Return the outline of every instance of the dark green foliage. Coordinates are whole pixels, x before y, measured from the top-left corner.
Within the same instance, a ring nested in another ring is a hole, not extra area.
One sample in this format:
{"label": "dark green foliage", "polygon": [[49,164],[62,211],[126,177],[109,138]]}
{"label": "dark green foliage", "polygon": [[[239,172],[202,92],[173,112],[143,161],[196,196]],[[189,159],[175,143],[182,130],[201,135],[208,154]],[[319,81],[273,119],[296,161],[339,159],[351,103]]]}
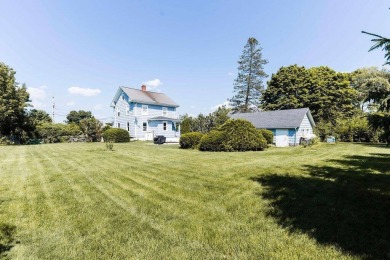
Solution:
{"label": "dark green foliage", "polygon": [[357,91],[351,87],[349,82],[350,76],[345,73],[340,73],[324,66],[307,69],[296,65],[285,67],[280,68],[277,73],[272,75],[271,79],[268,83],[268,87],[263,96],[262,108],[265,110],[271,110],[288,109],[309,107],[315,122],[323,121],[330,122],[334,125],[337,118],[347,116],[351,116],[355,113],[356,109]]}
{"label": "dark green foliage", "polygon": [[368,122],[367,117],[362,114],[361,117],[357,115],[351,118],[347,118],[339,119],[335,128],[336,133],[339,141],[350,142],[372,142],[375,136],[375,132],[369,126]]}
{"label": "dark green foliage", "polygon": [[28,111],[27,115],[31,121],[31,123],[35,126],[41,125],[45,123],[52,123],[52,119],[48,113],[46,111],[42,110],[33,109],[29,111]]}
{"label": "dark green foliage", "polygon": [[189,117],[187,114],[183,116],[181,121],[180,124],[180,128],[181,134],[185,134],[191,132],[191,125],[193,121],[192,117]]}
{"label": "dark green foliage", "polygon": [[383,135],[382,133],[381,139],[387,142],[388,145],[390,145],[390,112],[377,112],[369,115],[368,119],[371,127],[376,130],[383,130]]}
{"label": "dark green foliage", "polygon": [[263,83],[263,79],[268,76],[264,71],[264,65],[268,63],[268,61],[262,58],[261,48],[258,42],[255,38],[249,38],[240,57],[238,71],[238,75],[234,83],[234,90],[235,94],[231,100],[233,111],[246,112],[250,111],[252,106],[257,108],[260,100],[261,95],[264,89]]}
{"label": "dark green foliage", "polygon": [[273,140],[274,136],[272,131],[265,129],[259,129],[259,132],[260,130],[262,134],[265,139],[266,139],[268,145],[269,144],[273,144]]}
{"label": "dark green foliage", "polygon": [[106,130],[102,135],[105,142],[110,142],[119,143],[128,142],[130,141],[130,137],[128,132],[126,130],[117,128],[113,128]]}
{"label": "dark green foliage", "polygon": [[28,139],[25,144],[28,145],[32,145],[41,144],[43,141],[41,139],[31,138],[32,139]]}
{"label": "dark green foliage", "polygon": [[375,38],[370,41],[374,42],[374,45],[368,50],[371,51],[380,48],[385,51],[385,55],[386,63],[383,65],[390,65],[390,39],[379,35],[370,33],[363,31],[361,32],[369,35],[377,38]]}
{"label": "dark green foliage", "polygon": [[82,119],[91,118],[93,117],[91,112],[89,111],[80,110],[78,111],[70,111],[68,115],[67,116],[67,123],[69,124],[73,123],[78,125]]}
{"label": "dark green foliage", "polygon": [[4,136],[0,137],[0,145],[10,145],[11,143],[11,142],[8,137]]}
{"label": "dark green foliage", "polygon": [[44,139],[44,143],[49,143],[68,142],[71,137],[77,137],[81,135],[81,133],[80,129],[77,125],[73,124],[63,124],[59,123],[55,124],[45,123],[44,124],[37,126],[37,136],[40,138]]}
{"label": "dark green foliage", "polygon": [[188,132],[190,133],[182,134],[181,133],[179,144],[180,142],[180,148],[187,149],[192,149],[196,148],[199,144],[203,136],[203,134],[199,132]]}
{"label": "dark green foliage", "polygon": [[205,151],[253,151],[264,150],[267,146],[267,141],[263,136],[260,130],[257,129],[248,121],[241,119],[234,120],[230,119],[215,131],[210,132],[212,135],[207,134],[206,136],[201,139],[200,150]]}
{"label": "dark green foliage", "polygon": [[221,126],[218,130],[226,133],[228,138],[226,144],[231,147],[235,151],[247,151],[254,150],[252,151],[262,150],[267,147],[267,141],[262,135],[261,131],[255,128],[249,121],[241,119],[235,119],[237,120],[230,119]]}
{"label": "dark green foliage", "polygon": [[183,134],[191,132],[198,132],[207,133],[214,129],[218,128],[220,126],[224,123],[229,119],[228,115],[231,110],[223,106],[206,116],[201,114],[194,118],[187,115],[182,116],[181,120],[181,133]]}
{"label": "dark green foliage", "polygon": [[29,131],[29,125],[25,123],[27,122],[27,117],[26,108],[28,105],[29,99],[29,95],[24,84],[21,86],[16,82],[15,77],[15,71],[11,68],[4,64],[5,63],[0,62],[0,135],[16,135],[20,137],[24,131]]}
{"label": "dark green foliage", "polygon": [[100,121],[93,117],[89,118],[85,118],[80,120],[79,122],[79,126],[82,132],[87,138],[89,142],[93,142],[100,141],[102,132],[102,124]]}
{"label": "dark green foliage", "polygon": [[351,85],[358,93],[358,99],[359,105],[362,111],[368,112],[383,108],[386,104],[386,102],[379,102],[382,98],[383,94],[390,94],[390,73],[384,69],[378,70],[375,66],[370,68],[365,68],[359,69],[351,73]]}
{"label": "dark green foliage", "polygon": [[214,152],[223,151],[233,151],[232,147],[231,147],[226,144],[227,142],[227,135],[225,132],[216,130],[212,130],[207,134],[204,135],[201,140],[199,145],[199,149],[202,151],[216,151]]}
{"label": "dark green foliage", "polygon": [[107,124],[102,127],[101,132],[103,132],[107,130],[112,128],[112,126],[108,124]]}

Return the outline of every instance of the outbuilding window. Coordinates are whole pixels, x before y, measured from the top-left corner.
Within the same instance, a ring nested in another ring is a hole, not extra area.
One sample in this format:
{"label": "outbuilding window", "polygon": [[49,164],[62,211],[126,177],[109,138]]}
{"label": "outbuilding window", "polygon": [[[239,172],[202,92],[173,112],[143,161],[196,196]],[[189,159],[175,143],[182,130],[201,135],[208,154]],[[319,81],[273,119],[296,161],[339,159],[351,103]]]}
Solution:
{"label": "outbuilding window", "polygon": [[144,132],[147,131],[147,122],[143,122],[143,130]]}
{"label": "outbuilding window", "polygon": [[165,120],[163,123],[163,130],[166,131],[167,129],[167,123]]}

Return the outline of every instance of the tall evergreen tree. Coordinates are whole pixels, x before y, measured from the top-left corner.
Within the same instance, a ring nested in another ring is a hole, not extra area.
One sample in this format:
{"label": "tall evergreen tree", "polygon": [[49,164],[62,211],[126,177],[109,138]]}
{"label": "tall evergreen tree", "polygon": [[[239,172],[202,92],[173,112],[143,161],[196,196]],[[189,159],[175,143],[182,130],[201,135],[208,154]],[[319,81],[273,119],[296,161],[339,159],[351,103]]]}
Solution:
{"label": "tall evergreen tree", "polygon": [[238,75],[234,83],[234,91],[235,93],[231,101],[234,112],[249,112],[252,107],[257,107],[260,103],[260,98],[264,88],[263,83],[263,79],[268,76],[264,71],[264,65],[268,63],[268,61],[262,58],[261,48],[258,42],[255,38],[249,38],[240,57],[238,71]]}
{"label": "tall evergreen tree", "polygon": [[0,135],[19,135],[19,137],[25,128],[26,130],[26,108],[28,105],[29,99],[29,95],[24,84],[21,86],[16,82],[15,77],[15,71],[4,63],[0,62]]}

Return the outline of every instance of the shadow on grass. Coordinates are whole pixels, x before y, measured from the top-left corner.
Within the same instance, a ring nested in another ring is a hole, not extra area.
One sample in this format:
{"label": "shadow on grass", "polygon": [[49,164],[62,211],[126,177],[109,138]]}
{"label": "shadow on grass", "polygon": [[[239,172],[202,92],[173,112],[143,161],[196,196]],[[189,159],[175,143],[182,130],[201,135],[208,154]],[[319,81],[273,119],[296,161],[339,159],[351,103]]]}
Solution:
{"label": "shadow on grass", "polygon": [[6,224],[4,223],[0,223],[0,259],[5,256],[6,256],[7,252],[12,249],[13,245],[14,240],[15,242],[14,236],[16,231],[16,227],[13,225]]}
{"label": "shadow on grass", "polygon": [[390,258],[390,154],[371,154],[367,156],[356,156],[346,157],[341,160],[333,160],[329,162],[337,166],[312,166],[308,165],[302,170],[309,174],[305,176],[277,175],[270,175],[253,179],[261,184],[265,189],[261,196],[270,201],[271,206],[268,214],[276,219],[280,225],[292,232],[303,232],[314,238],[320,243],[328,245],[333,245],[351,254],[365,258],[373,258],[377,259]]}

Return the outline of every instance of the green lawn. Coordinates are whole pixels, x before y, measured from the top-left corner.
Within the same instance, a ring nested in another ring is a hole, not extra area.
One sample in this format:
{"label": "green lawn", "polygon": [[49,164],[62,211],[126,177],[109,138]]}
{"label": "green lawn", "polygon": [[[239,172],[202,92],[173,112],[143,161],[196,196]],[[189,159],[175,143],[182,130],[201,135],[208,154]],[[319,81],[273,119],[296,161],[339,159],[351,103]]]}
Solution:
{"label": "green lawn", "polygon": [[184,258],[199,259],[211,258],[222,259],[288,259],[383,258],[390,257],[390,148],[378,145],[346,144],[328,145],[324,144],[307,148],[275,148],[262,152],[228,153],[209,153],[192,150],[181,150],[175,145],[160,146],[141,142],[134,142],[126,144],[114,144],[114,152],[106,151],[104,144],[54,144],[30,146],[0,146],[0,222],[15,226],[14,242],[0,244],[0,254],[10,258],[51,259],[55,258],[80,259],[117,259],[134,258],[141,259]]}

